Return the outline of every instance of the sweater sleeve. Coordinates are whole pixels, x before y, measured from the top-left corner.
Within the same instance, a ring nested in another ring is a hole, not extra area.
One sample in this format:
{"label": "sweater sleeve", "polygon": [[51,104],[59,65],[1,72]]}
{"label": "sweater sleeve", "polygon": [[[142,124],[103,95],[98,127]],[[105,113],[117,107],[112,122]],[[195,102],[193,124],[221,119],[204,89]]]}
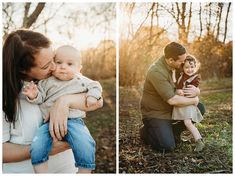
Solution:
{"label": "sweater sleeve", "polygon": [[41,104],[45,101],[46,97],[46,90],[47,80],[43,80],[39,81],[37,86],[38,90],[38,94],[36,98],[31,100],[27,97],[26,98],[28,102],[35,104]]}
{"label": "sweater sleeve", "polygon": [[94,81],[88,78],[83,76],[84,81],[85,79],[87,90],[87,95],[86,93],[87,98],[89,96],[95,97],[93,98],[100,99],[102,96],[102,89],[101,85],[98,81]]}

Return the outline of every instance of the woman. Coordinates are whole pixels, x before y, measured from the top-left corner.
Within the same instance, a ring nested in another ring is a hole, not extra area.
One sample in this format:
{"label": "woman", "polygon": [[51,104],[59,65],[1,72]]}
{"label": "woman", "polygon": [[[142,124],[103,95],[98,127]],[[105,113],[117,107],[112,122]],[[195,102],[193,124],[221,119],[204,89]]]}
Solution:
{"label": "woman", "polygon": [[[3,173],[33,173],[33,170],[30,159],[30,154],[29,150],[32,139],[37,129],[42,123],[42,117],[38,105],[33,105],[27,102],[21,92],[22,87],[25,82],[34,80],[35,81],[47,78],[50,76],[55,67],[53,60],[54,54],[49,39],[40,33],[28,30],[18,30],[9,34],[4,43],[3,50],[3,133]],[[94,110],[102,106],[103,101],[102,100],[94,106],[86,109],[85,102],[85,94],[77,94],[75,95],[67,95],[59,98],[49,112],[47,119],[50,119],[50,133],[54,140],[59,142],[54,143],[49,162],[49,171],[52,173],[75,173],[76,169],[74,166],[74,162],[72,152],[67,143],[60,141],[67,131],[67,122],[68,110],[69,108],[80,109],[86,111]]]}

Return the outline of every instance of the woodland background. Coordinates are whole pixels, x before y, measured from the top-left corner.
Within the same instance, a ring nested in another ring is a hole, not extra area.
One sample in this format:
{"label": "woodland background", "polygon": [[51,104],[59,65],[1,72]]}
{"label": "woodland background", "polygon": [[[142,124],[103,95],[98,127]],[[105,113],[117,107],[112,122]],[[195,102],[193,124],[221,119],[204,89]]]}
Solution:
{"label": "woodland background", "polygon": [[116,32],[116,3],[29,3],[2,3],[3,29],[3,42],[7,35],[12,31],[21,28],[31,29],[42,33],[49,37],[53,43],[54,48],[64,44],[70,44],[79,49],[81,53],[83,69],[82,68],[82,73],[89,78],[100,81],[103,88],[104,106],[100,109],[93,112],[88,112],[85,121],[90,131],[96,142],[97,147],[96,158],[96,168],[95,173],[116,173],[116,78],[116,46],[115,42]]}
{"label": "woodland background", "polygon": [[[122,3],[120,6],[120,49],[119,82],[120,86],[119,93],[120,106],[119,121],[119,173],[232,173],[232,76],[232,65],[233,61],[232,56],[233,45],[232,36],[232,7],[231,3],[218,3],[214,2],[200,3],[182,2],[162,3],[155,2],[151,3]],[[206,110],[203,121],[197,126],[205,141],[206,147],[201,153],[193,153],[194,143],[191,135],[186,131],[181,136],[182,140],[177,146],[174,152],[164,153],[154,150],[149,146],[144,145],[139,138],[139,128],[143,125],[139,108],[139,104],[142,92],[145,77],[148,67],[163,54],[163,49],[168,43],[173,41],[179,42],[184,45],[189,53],[193,55],[200,61],[201,65],[199,72],[202,78],[200,86],[201,91],[200,100],[205,106]]]}

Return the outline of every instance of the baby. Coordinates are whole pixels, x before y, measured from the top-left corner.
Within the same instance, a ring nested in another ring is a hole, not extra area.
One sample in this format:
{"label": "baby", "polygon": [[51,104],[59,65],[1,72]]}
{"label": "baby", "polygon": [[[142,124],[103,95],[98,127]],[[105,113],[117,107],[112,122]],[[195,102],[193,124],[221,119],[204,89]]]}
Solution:
{"label": "baby", "polygon": [[[88,107],[95,105],[102,97],[102,88],[99,82],[91,80],[84,76],[80,73],[81,67],[81,60],[79,56],[79,52],[71,46],[66,45],[60,47],[57,49],[54,61],[56,65],[56,70],[52,74],[52,76],[44,80],[39,81],[37,86],[32,82],[28,85],[24,87],[23,93],[28,101],[35,104],[39,104],[44,118],[46,117],[50,108],[59,97],[69,94],[86,93],[86,102]],[[89,173],[95,169],[95,142],[84,123],[82,119],[85,117],[85,112],[77,109],[70,109],[67,125],[68,133],[64,136],[63,140],[67,141],[72,149],[75,161],[75,166],[79,168],[79,172],[84,172]],[[36,173],[47,172],[48,167],[47,163],[49,152],[51,151],[53,139],[50,135],[48,123],[44,123],[38,130],[32,142],[30,151],[32,164]]]}

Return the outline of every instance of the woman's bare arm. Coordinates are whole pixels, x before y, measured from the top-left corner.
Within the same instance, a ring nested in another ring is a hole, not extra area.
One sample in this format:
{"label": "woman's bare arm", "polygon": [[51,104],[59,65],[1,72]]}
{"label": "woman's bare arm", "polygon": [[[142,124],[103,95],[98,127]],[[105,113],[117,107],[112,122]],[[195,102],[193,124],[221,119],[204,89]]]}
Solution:
{"label": "woman's bare arm", "polygon": [[4,143],[3,144],[3,163],[16,162],[17,162],[29,159],[30,157],[30,145],[25,145],[15,144],[8,142]]}
{"label": "woman's bare arm", "polygon": [[[3,163],[18,162],[23,161],[29,159],[30,159],[30,145],[24,145],[16,144],[8,142],[4,142],[6,143],[3,143]],[[54,155],[58,153],[62,152],[70,148],[68,143],[67,142],[59,141],[55,143],[54,142],[52,149],[52,150],[50,153],[50,155]]]}

